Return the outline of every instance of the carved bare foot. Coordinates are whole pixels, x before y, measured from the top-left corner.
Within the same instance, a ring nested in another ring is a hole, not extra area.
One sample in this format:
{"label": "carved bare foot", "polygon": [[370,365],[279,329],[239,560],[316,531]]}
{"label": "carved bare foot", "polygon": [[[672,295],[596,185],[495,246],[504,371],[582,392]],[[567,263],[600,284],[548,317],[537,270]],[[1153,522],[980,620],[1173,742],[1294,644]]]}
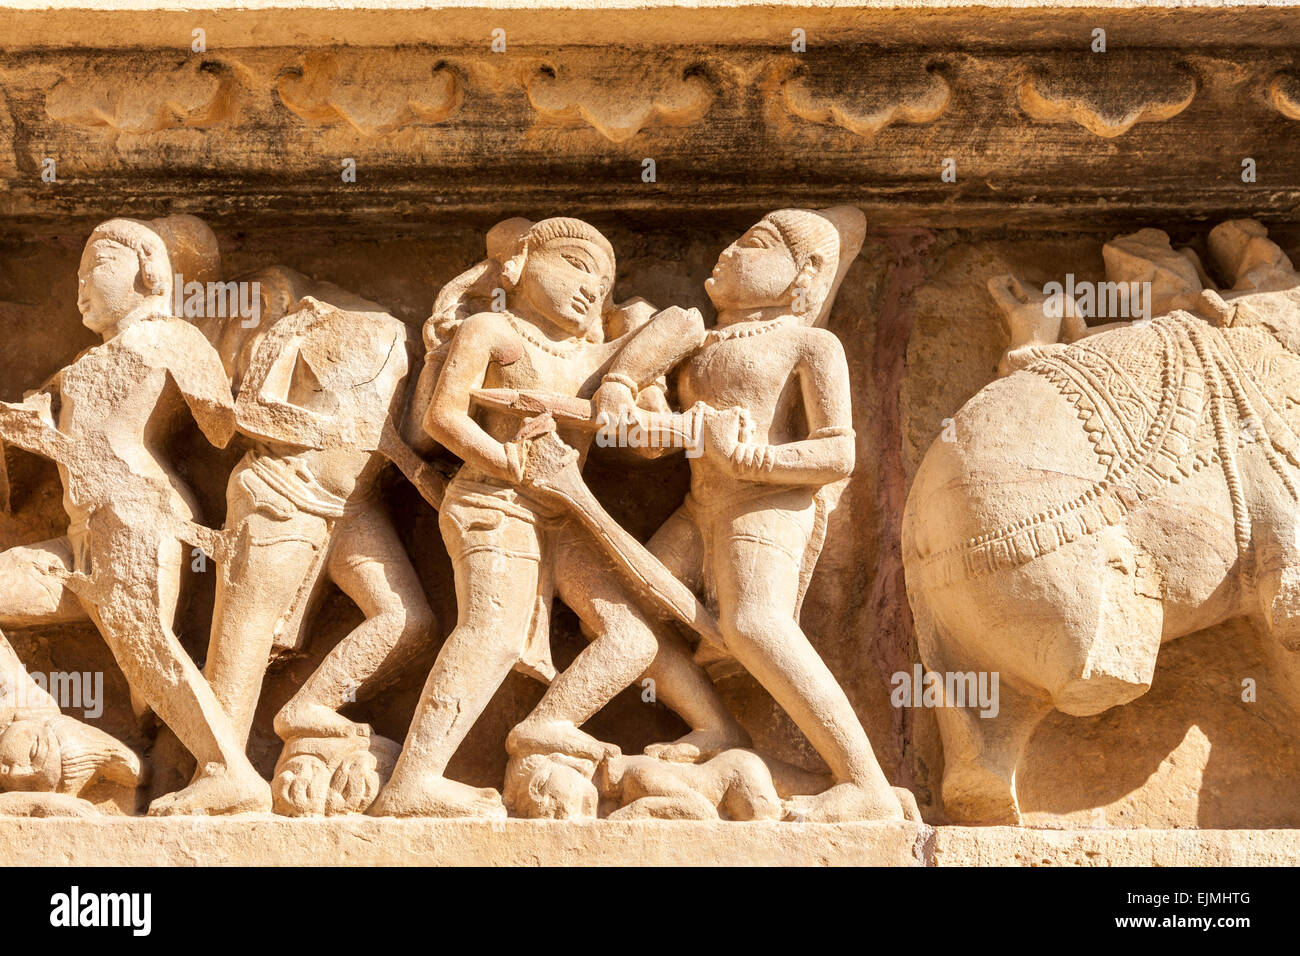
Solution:
{"label": "carved bare foot", "polygon": [[335,738],[370,735],[371,729],[368,725],[356,723],[322,704],[309,702],[297,703],[291,702],[278,712],[274,720],[274,732],[285,742],[295,738]]}
{"label": "carved bare foot", "polygon": [[621,756],[620,747],[599,740],[567,721],[541,721],[525,720],[516,726],[509,734],[506,741],[506,749],[512,756],[521,757],[537,754],[549,754],[556,753],[587,759],[599,764],[605,758]]}
{"label": "carved bare foot", "polygon": [[415,817],[459,817],[504,819],[507,814],[500,793],[490,788],[477,788],[434,774],[405,778],[400,785],[392,782],[382,790],[379,796],[366,812],[372,816]]}
{"label": "carved bare foot", "polygon": [[845,782],[832,787],[820,794],[795,796],[786,801],[786,819],[802,822],[846,822],[872,820],[904,819],[904,812],[898,797],[892,790],[872,791],[851,782]]}
{"label": "carved bare foot", "polygon": [[151,803],[147,813],[151,816],[190,815],[219,815],[250,812],[271,812],[271,791],[269,783],[251,771],[235,772],[218,764],[208,764],[190,785],[180,791],[160,797]]}
{"label": "carved bare foot", "polygon": [[702,763],[727,750],[748,748],[752,744],[747,735],[731,733],[725,730],[700,729],[693,731],[673,742],[652,744],[645,747],[643,752],[647,756],[668,762],[683,763]]}

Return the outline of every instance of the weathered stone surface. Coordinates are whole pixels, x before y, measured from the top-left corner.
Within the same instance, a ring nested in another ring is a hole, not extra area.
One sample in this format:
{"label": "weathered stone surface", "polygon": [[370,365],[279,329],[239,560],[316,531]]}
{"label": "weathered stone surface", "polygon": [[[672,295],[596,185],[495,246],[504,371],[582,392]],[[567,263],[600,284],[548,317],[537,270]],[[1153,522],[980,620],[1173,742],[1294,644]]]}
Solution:
{"label": "weathered stone surface", "polygon": [[[182,11],[0,0],[0,626],[0,815],[0,839],[0,860],[114,862],[339,862],[1125,863],[1290,863],[1300,814],[1299,584],[1286,535],[1296,516],[1300,210],[1300,5],[839,3],[399,4],[372,9],[207,2]],[[1030,485],[1111,480],[1148,425],[1191,394],[1186,439],[1075,522],[1069,501],[1030,499]],[[961,726],[950,710],[900,705],[891,691],[924,671],[1000,673],[1000,715]],[[259,282],[264,324],[187,313],[157,278]],[[603,447],[588,427],[603,410],[699,441],[704,457]],[[31,696],[14,706],[12,676],[59,672],[101,675],[103,713]],[[1146,315],[1051,310],[1068,275],[1069,288],[1146,282]],[[364,819],[371,814],[563,817],[566,821]],[[132,818],[153,812],[257,811],[215,820]],[[917,815],[931,825],[802,822]],[[965,472],[921,464],[954,444]],[[1078,672],[1059,667],[1062,647],[1088,648]],[[232,791],[215,800],[186,786],[216,778]],[[480,355],[459,337],[467,322],[490,343]],[[948,588],[981,560],[982,584]],[[682,655],[664,633],[696,634]],[[37,578],[58,607],[31,600]],[[976,504],[944,504],[956,486]],[[494,547],[506,564],[473,564]]]}
{"label": "weathered stone surface", "polygon": [[931,866],[1230,866],[1294,866],[1300,857],[1300,844],[1295,830],[1049,830],[995,827],[974,828],[940,827],[935,830],[932,852],[926,859]]}
{"label": "weathered stone surface", "polygon": [[358,817],[288,821],[279,818],[246,816],[238,818],[145,820],[6,820],[0,823],[0,857],[7,865],[206,866],[294,865],[299,866],[558,866],[692,866],[696,865],[813,866],[921,865],[917,826],[906,823],[820,824],[642,821],[589,823],[547,820],[387,820]]}

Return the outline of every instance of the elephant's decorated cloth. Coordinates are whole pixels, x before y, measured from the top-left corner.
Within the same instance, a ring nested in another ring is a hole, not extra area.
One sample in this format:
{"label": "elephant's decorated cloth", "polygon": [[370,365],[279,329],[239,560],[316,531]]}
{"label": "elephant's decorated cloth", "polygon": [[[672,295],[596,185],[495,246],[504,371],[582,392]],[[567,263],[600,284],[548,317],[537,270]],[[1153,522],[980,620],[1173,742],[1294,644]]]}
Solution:
{"label": "elephant's decorated cloth", "polygon": [[1274,405],[1281,400],[1271,366],[1290,355],[1276,333],[1263,325],[1242,322],[1240,328],[1220,329],[1189,313],[1177,312],[1140,324],[1099,334],[1047,355],[1015,375],[1042,375],[1072,404],[1106,472],[1104,477],[1077,495],[930,558],[932,574],[973,576],[1013,568],[1118,522],[1139,502],[1158,496],[1210,463],[1222,467],[1232,497],[1238,547],[1243,553],[1250,548],[1249,496],[1238,467],[1238,454],[1262,454],[1295,498],[1298,443],[1295,431]]}

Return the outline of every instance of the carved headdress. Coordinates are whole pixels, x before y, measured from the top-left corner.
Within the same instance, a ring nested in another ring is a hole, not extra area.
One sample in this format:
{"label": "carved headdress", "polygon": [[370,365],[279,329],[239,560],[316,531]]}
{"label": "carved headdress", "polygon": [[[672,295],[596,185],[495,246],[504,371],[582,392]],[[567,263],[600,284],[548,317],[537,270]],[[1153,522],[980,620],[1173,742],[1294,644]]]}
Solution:
{"label": "carved headdress", "polygon": [[764,218],[776,228],[799,269],[814,268],[804,317],[808,325],[823,326],[828,319],[837,291],[865,239],[866,217],[857,207],[842,205],[819,210],[783,209],[769,214]]}
{"label": "carved headdress", "polygon": [[127,247],[138,254],[142,278],[155,295],[171,293],[174,274],[179,274],[184,282],[196,281],[204,283],[220,278],[220,255],[216,238],[211,229],[198,218],[190,215],[175,215],[150,221],[121,218],[110,219],[95,228],[86,245],[99,240],[108,240]]}
{"label": "carved headdress", "polygon": [[[487,257],[450,281],[439,291],[430,317],[424,327],[425,348],[431,352],[446,344],[463,321],[474,313],[489,309],[496,289],[511,289],[518,281],[528,252],[560,238],[580,239],[596,245],[609,259],[611,266],[615,261],[614,249],[604,235],[584,221],[569,217],[555,217],[535,222],[518,216],[496,224],[488,233],[486,239]],[[613,311],[611,294],[607,293],[602,309],[609,325],[609,313]]]}

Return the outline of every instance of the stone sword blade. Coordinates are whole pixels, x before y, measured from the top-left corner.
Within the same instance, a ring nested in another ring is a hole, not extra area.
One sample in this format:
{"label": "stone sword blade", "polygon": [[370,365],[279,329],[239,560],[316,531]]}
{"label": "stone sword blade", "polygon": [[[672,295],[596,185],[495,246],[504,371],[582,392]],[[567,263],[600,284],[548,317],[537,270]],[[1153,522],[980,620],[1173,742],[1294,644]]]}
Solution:
{"label": "stone sword blade", "polygon": [[[647,549],[604,510],[585,483],[578,468],[576,454],[552,431],[532,440],[529,464],[540,465],[540,475],[530,482],[562,500],[567,508],[590,533],[632,583],[662,611],[686,625],[708,643],[723,651],[725,644],[715,617],[689,588],[678,579]],[[601,426],[593,420],[590,401],[546,392],[510,389],[474,389],[471,394],[480,404],[526,417],[549,415],[555,420],[580,425],[595,430]],[[649,417],[667,418],[660,413],[642,413]]]}
{"label": "stone sword blade", "polygon": [[563,502],[565,507],[589,532],[640,592],[648,597],[661,611],[678,620],[700,636],[701,640],[725,652],[725,642],[715,617],[689,588],[678,579],[643,545],[607,513],[586,485],[579,470],[576,450],[564,443],[550,425],[550,430],[531,440],[528,469],[524,481],[527,486],[540,489]]}

